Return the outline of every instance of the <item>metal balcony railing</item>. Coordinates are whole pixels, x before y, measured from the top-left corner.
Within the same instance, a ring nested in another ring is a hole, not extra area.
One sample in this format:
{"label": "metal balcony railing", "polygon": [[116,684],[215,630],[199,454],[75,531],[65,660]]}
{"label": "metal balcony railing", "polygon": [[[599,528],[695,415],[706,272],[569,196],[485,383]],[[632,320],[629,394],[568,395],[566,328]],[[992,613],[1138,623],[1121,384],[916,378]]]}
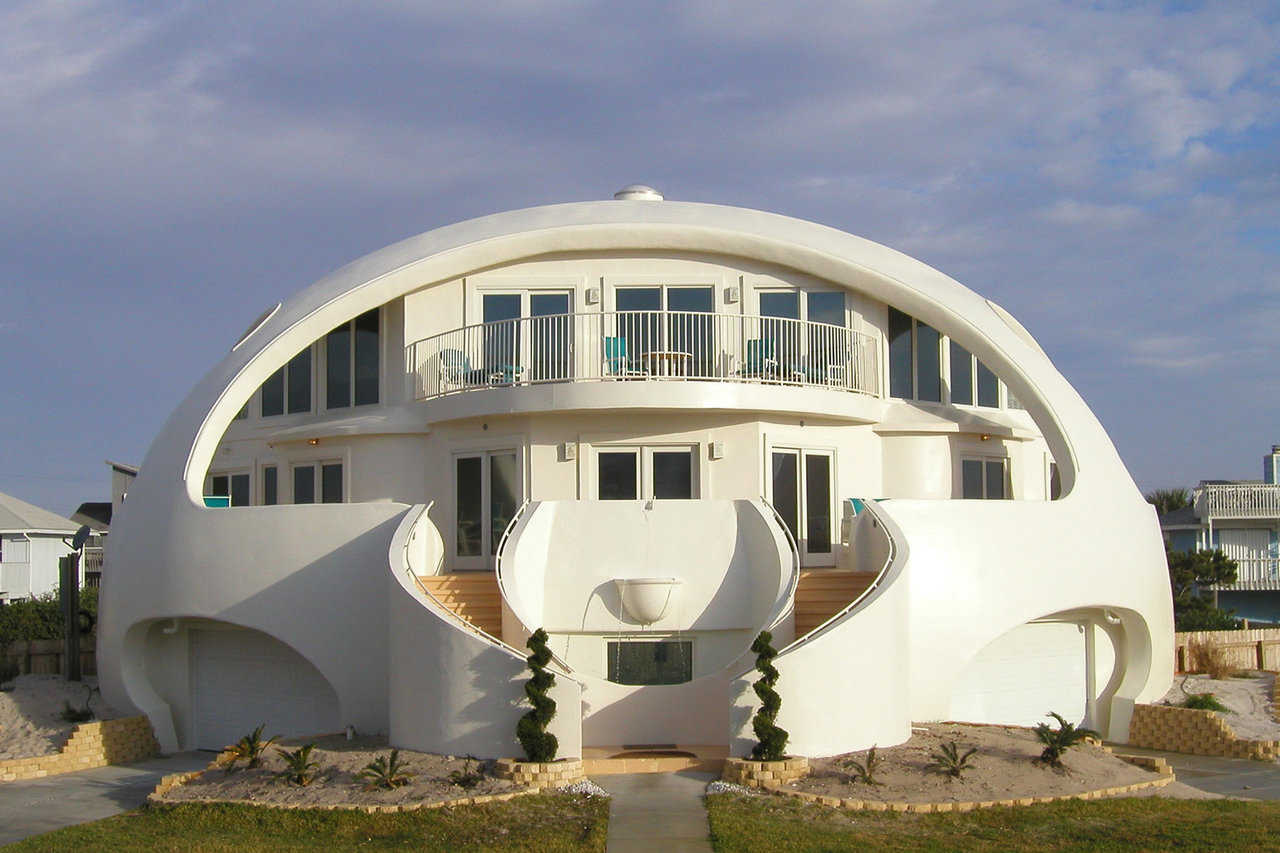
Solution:
{"label": "metal balcony railing", "polygon": [[415,398],[421,400],[483,388],[563,382],[602,381],[725,381],[818,387],[879,396],[878,338],[840,326],[779,318],[677,311],[624,311],[528,317],[462,327],[412,343],[407,348],[407,364],[415,378]]}
{"label": "metal balcony railing", "polygon": [[1206,483],[1197,488],[1194,495],[1196,515],[1201,519],[1212,518],[1280,518],[1280,485],[1258,483],[1254,484],[1218,484]]}

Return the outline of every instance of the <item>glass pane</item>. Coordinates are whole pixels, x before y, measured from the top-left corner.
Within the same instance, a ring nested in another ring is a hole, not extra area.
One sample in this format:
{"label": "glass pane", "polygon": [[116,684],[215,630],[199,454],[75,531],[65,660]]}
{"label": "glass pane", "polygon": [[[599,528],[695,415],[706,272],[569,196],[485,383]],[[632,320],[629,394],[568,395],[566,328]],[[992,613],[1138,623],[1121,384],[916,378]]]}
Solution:
{"label": "glass pane", "polygon": [[355,330],[355,406],[379,403],[379,318],[377,308],[356,318],[354,322]]}
{"label": "glass pane", "polygon": [[830,457],[823,455],[815,455],[805,454],[806,534],[806,553],[813,554],[831,552],[831,486]]}
{"label": "glass pane", "polygon": [[530,315],[539,319],[533,321],[530,328],[532,365],[530,379],[539,380],[567,378],[570,374],[570,359],[572,336],[572,318],[567,316],[570,310],[569,293],[540,293],[530,295]]}
{"label": "glass pane", "polygon": [[309,504],[315,502],[315,471],[314,466],[308,465],[293,468],[293,503],[298,504]]}
{"label": "glass pane", "polygon": [[1049,496],[1051,500],[1058,500],[1061,496],[1061,481],[1059,468],[1056,462],[1050,462],[1050,477]]}
{"label": "glass pane", "polygon": [[986,475],[986,498],[991,499],[1005,499],[1005,467],[1002,460],[985,461]]}
{"label": "glass pane", "polygon": [[230,493],[230,499],[231,506],[248,506],[250,502],[250,479],[248,473],[244,474],[236,474],[231,476]]}
{"label": "glass pane", "polygon": [[278,502],[278,469],[274,466],[268,466],[263,468],[263,498],[262,503],[265,505],[276,505]]}
{"label": "glass pane", "polygon": [[912,321],[910,316],[889,307],[888,320],[890,374],[890,393],[892,397],[911,399],[913,395],[913,364]]}
{"label": "glass pane", "polygon": [[284,413],[284,367],[271,374],[261,387],[261,416],[269,416],[280,415]]}
{"label": "glass pane", "polygon": [[293,414],[311,411],[311,351],[308,347],[288,362],[288,412]]}
{"label": "glass pane", "polygon": [[485,294],[482,299],[483,321],[486,325],[483,336],[483,368],[489,375],[514,376],[520,350],[519,327],[518,319],[521,313],[521,298],[519,294]]}
{"label": "glass pane", "polygon": [[329,333],[326,337],[326,407],[331,409],[351,406],[351,330],[349,324],[344,324]]}
{"label": "glass pane", "polygon": [[973,360],[971,354],[964,348],[952,341],[950,347],[950,360],[951,403],[956,404],[973,405]]}
{"label": "glass pane", "polygon": [[761,337],[768,342],[765,349],[773,351],[781,378],[787,379],[794,378],[797,372],[804,373],[800,348],[799,299],[801,295],[797,292],[760,293],[760,311],[762,318],[771,318],[761,320]]}
{"label": "glass pane", "polygon": [[328,463],[322,465],[321,482],[321,499],[323,503],[343,503],[343,467],[341,463]]}
{"label": "glass pane", "polygon": [[962,499],[980,499],[984,496],[983,483],[983,464],[981,460],[962,460]]}
{"label": "glass pane", "polygon": [[672,363],[672,371],[678,375],[705,376],[712,375],[714,368],[712,317],[714,293],[712,288],[673,287],[667,289],[667,308],[672,312],[667,319],[667,348],[675,352],[688,353],[690,357]]}
{"label": "glass pane", "polygon": [[615,297],[616,311],[657,310],[661,309],[661,288],[621,288],[616,291]]}
{"label": "glass pane", "polygon": [[229,487],[229,477],[226,475],[219,475],[211,477],[210,495],[221,496],[227,496],[230,494]]}
{"label": "glass pane", "polygon": [[759,294],[761,316],[770,317],[776,317],[796,320],[800,319],[799,312],[799,292],[765,292]]}
{"label": "glass pane", "polygon": [[917,400],[936,402],[941,402],[940,347],[940,334],[927,324],[917,322],[916,335]]}
{"label": "glass pane", "polygon": [[617,335],[627,340],[626,351],[632,361],[642,360],[646,353],[663,349],[660,314],[656,313],[661,307],[661,290],[657,288],[624,288],[616,291],[615,302],[618,312],[646,312],[629,314],[620,313],[617,319]]}
{"label": "glass pane", "polygon": [[671,311],[712,312],[714,307],[714,292],[712,287],[668,287],[667,292],[667,309]]}
{"label": "glass pane", "polygon": [[608,667],[608,680],[618,684],[633,685],[676,684],[692,681],[692,641],[660,641],[656,642],[611,642],[607,643]]}
{"label": "glass pane", "polygon": [[771,481],[773,504],[794,539],[799,540],[798,452],[773,452],[772,457]]}
{"label": "glass pane", "polygon": [[481,555],[483,515],[482,480],[482,457],[464,457],[456,460],[456,542],[457,557],[476,556]]}
{"label": "glass pane", "polygon": [[491,531],[490,536],[490,554],[496,554],[503,534],[518,508],[519,495],[521,491],[518,476],[517,458],[515,453],[501,453],[490,456],[490,465],[489,502]]}
{"label": "glass pane", "polygon": [[653,469],[654,497],[658,499],[692,499],[693,495],[692,481],[693,471],[692,451],[655,451],[653,455]]}
{"label": "glass pane", "polygon": [[999,407],[999,397],[998,382],[995,376],[982,362],[977,361],[978,405],[988,407]]}
{"label": "glass pane", "polygon": [[839,292],[819,292],[806,294],[807,306],[807,318],[809,322],[829,324],[844,327],[846,322],[844,294]]}
{"label": "glass pane", "polygon": [[637,451],[625,452],[601,452],[597,454],[598,472],[598,497],[602,500],[630,500],[638,498],[637,467]]}

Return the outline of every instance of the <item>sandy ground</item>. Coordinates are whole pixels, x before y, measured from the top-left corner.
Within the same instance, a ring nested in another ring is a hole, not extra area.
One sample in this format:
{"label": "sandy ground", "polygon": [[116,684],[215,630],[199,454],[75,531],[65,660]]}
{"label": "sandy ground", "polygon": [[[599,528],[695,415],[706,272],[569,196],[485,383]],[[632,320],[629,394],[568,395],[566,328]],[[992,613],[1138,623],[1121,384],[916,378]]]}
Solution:
{"label": "sandy ground", "polygon": [[[811,774],[791,785],[796,789],[845,798],[885,801],[926,802],[989,801],[1034,796],[1060,796],[1156,779],[1156,774],[1124,762],[1099,748],[1084,743],[1069,750],[1062,759],[1064,769],[1056,769],[1035,761],[1042,748],[1031,730],[1011,727],[941,723],[916,726],[908,743],[876,751],[884,760],[874,777],[880,786],[856,782],[851,772],[840,764],[844,756],[810,760]],[[971,769],[955,780],[932,766],[931,754],[950,741],[955,741],[963,752],[975,746],[978,750],[970,760]],[[1190,795],[1175,789],[1171,795],[1200,796],[1204,793],[1178,785],[1191,791]],[[866,752],[849,754],[860,761],[865,761]]]}
{"label": "sandy ground", "polygon": [[[88,677],[81,683],[66,682],[58,675],[23,675],[15,679],[13,691],[0,692],[0,760],[57,753],[65,743],[76,724],[63,721],[60,716],[68,700],[76,708],[83,707],[88,688],[97,688],[96,678]],[[121,716],[103,701],[100,695],[94,691],[90,703],[96,719],[112,719]]]}
{"label": "sandy ground", "polygon": [[1271,698],[1274,675],[1266,673],[1255,673],[1247,677],[1215,680],[1203,675],[1176,676],[1169,690],[1161,701],[1165,704],[1182,705],[1188,693],[1212,693],[1224,705],[1230,709],[1229,713],[1217,713],[1239,737],[1256,740],[1280,740],[1280,724],[1274,720]]}
{"label": "sandy ground", "polygon": [[[312,739],[317,744],[312,757],[319,763],[317,779],[306,787],[293,786],[275,779],[273,774],[286,766],[274,746],[269,748],[263,768],[252,770],[243,769],[228,773],[220,769],[209,770],[201,777],[171,791],[165,798],[171,801],[185,801],[219,799],[244,799],[293,805],[343,803],[374,804],[395,804],[446,800],[511,791],[516,788],[510,781],[498,779],[487,773],[474,787],[466,788],[452,783],[448,778],[451,771],[464,771],[465,758],[401,750],[400,757],[408,772],[416,774],[411,784],[392,790],[366,790],[364,781],[355,775],[377,757],[387,755],[390,750],[385,737],[363,736],[348,742],[341,734]],[[292,750],[305,741],[294,739],[283,744]]]}

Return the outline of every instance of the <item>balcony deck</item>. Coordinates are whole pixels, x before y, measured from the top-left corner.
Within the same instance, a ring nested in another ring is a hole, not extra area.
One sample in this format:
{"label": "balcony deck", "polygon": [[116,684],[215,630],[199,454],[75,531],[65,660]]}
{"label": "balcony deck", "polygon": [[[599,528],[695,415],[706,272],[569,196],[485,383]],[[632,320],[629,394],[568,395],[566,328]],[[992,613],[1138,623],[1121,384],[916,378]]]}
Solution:
{"label": "balcony deck", "polygon": [[1202,519],[1253,519],[1280,518],[1280,484],[1252,483],[1204,483],[1195,490],[1194,503],[1196,515]]}

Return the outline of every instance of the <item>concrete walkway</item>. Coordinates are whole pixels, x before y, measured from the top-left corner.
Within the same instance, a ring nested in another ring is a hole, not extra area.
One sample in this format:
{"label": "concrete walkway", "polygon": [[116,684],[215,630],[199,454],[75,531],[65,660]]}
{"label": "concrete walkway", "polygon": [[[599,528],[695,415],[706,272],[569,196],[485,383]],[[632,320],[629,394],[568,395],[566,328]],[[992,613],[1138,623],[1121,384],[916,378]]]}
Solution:
{"label": "concrete walkway", "polygon": [[140,806],[164,775],[205,768],[213,758],[212,754],[191,752],[178,754],[127,765],[115,765],[25,781],[0,783],[0,846],[50,831],[111,816]]}
{"label": "concrete walkway", "polygon": [[683,771],[676,773],[656,773],[597,776],[593,780],[611,794],[607,847],[607,853],[648,853],[657,849],[667,853],[710,853],[709,825],[703,797],[707,783],[717,777],[709,773]]}
{"label": "concrete walkway", "polygon": [[1124,746],[1117,746],[1117,751],[1136,754],[1158,756],[1166,759],[1175,772],[1177,781],[1201,790],[1230,797],[1264,800],[1280,800],[1280,762],[1200,756]]}

